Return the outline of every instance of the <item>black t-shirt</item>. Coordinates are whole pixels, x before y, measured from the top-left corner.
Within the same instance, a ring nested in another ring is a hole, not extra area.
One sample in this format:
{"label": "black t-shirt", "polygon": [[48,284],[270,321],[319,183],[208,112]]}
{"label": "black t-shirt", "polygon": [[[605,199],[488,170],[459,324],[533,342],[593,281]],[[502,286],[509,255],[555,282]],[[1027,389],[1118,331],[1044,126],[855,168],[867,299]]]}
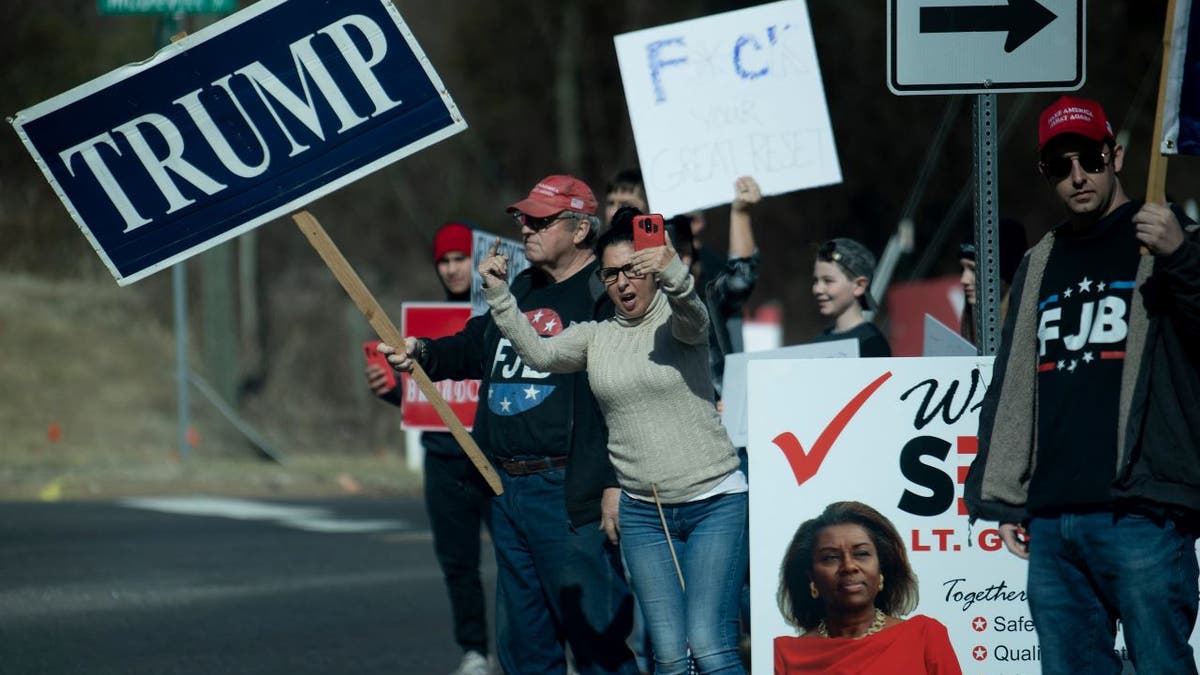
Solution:
{"label": "black t-shirt", "polygon": [[850,329],[840,332],[836,332],[831,328],[814,338],[812,342],[836,341],[846,339],[857,339],[859,343],[859,357],[890,357],[892,353],[888,341],[879,329],[872,323],[867,320]]}
{"label": "black t-shirt", "polygon": [[1110,487],[1116,473],[1119,398],[1130,312],[1139,257],[1139,245],[1131,218],[1141,205],[1129,202],[1084,233],[1072,233],[1066,226],[1058,228],[1040,288],[1038,309],[1037,461],[1029,488],[1028,508],[1032,513],[1087,509],[1111,504]]}
{"label": "black t-shirt", "polygon": [[[539,372],[525,364],[508,339],[499,336],[494,324],[489,327],[496,341],[487,341],[492,353],[484,355],[488,365],[485,396],[480,405],[486,405],[491,414],[488,419],[486,444],[494,455],[505,457],[524,455],[566,455],[570,447],[571,429],[575,414],[575,384],[580,374],[556,374]],[[594,267],[594,263],[567,279],[555,284],[544,274],[532,274],[533,282],[526,293],[518,290],[517,304],[540,336],[552,336],[560,333],[570,324],[595,319],[595,303],[588,287]]]}

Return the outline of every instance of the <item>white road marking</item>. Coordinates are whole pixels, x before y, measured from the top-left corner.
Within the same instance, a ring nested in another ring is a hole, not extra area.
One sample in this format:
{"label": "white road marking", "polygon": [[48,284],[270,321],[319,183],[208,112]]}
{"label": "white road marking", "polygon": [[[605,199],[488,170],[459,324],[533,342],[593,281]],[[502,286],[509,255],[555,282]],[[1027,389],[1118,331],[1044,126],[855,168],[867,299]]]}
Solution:
{"label": "white road marking", "polygon": [[327,509],[315,507],[292,506],[232,498],[197,496],[183,497],[130,498],[117,501],[123,506],[172,514],[272,522],[287,527],[311,532],[328,533],[363,533],[412,529],[412,524],[401,520],[355,520],[337,516]]}

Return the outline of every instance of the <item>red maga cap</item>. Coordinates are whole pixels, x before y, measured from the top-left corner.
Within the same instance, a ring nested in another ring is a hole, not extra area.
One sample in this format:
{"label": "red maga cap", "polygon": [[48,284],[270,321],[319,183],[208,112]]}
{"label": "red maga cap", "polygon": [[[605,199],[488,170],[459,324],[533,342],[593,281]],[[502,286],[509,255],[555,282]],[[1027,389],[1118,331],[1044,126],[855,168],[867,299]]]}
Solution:
{"label": "red maga cap", "polygon": [[590,188],[582,181],[572,176],[560,175],[552,175],[544,178],[531,190],[527,198],[513,204],[505,210],[509,213],[520,212],[538,218],[544,218],[567,210],[579,212],[595,216],[597,209],[597,202]]}
{"label": "red maga cap", "polygon": [[1098,102],[1087,99],[1063,96],[1044,110],[1039,118],[1038,148],[1041,152],[1050,141],[1064,134],[1076,134],[1095,141],[1115,138],[1104,111]]}

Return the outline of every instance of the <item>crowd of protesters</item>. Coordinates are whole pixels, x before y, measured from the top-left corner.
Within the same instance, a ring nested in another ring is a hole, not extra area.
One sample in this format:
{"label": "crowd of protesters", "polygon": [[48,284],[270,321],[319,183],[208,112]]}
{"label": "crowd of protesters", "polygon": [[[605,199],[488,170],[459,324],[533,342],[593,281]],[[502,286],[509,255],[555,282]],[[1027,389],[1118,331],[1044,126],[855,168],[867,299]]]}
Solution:
{"label": "crowd of protesters", "polygon": [[[639,171],[625,169],[609,181],[603,205],[584,182],[572,176],[548,175],[508,208],[531,266],[509,282],[508,259],[493,246],[478,267],[490,309],[450,337],[380,346],[397,371],[420,365],[434,379],[481,379],[473,435],[501,475],[505,492],[479,510],[480,486],[466,465],[436,464],[427,492],[453,492],[473,514],[456,533],[438,525],[448,507],[427,494],[438,554],[454,606],[455,634],[466,655],[460,673],[487,672],[478,577],[479,523],[490,523],[497,563],[495,654],[506,673],[746,673],[748,519],[746,454],[732,444],[719,418],[724,356],[742,350],[740,319],[758,279],[759,258],[750,217],[762,193],[751,176],[733,180],[728,256],[717,255],[697,238],[703,215],[681,214],[665,220],[666,240],[640,249],[633,230],[651,209]],[[979,454],[967,477],[966,500],[972,518],[998,519],[1005,545],[1029,562],[1029,602],[1047,673],[1119,673],[1112,649],[1118,620],[1138,672],[1196,672],[1188,641],[1197,613],[1196,539],[1200,506],[1200,281],[1200,234],[1180,209],[1130,200],[1118,179],[1125,156],[1099,103],[1065,96],[1042,111],[1037,146],[1039,171],[1064,207],[1066,219],[1026,252],[1024,227],[1006,219],[999,235],[1005,331],[980,419]],[[901,617],[916,607],[917,585],[893,525],[867,504],[839,503],[800,528],[781,568],[780,608],[803,634],[776,642],[776,672],[871,671],[872,660],[898,654],[931,672],[960,672],[943,627],[928,616]],[[877,257],[859,241],[839,236],[818,245],[811,269],[813,303],[828,327],[811,341],[855,339],[862,357],[890,357],[892,348],[872,318],[880,308],[870,289]],[[969,241],[960,248],[966,306],[962,334],[974,342],[975,248]],[[449,294],[459,292],[443,270],[471,251],[438,235],[433,257]],[[1065,363],[1087,376],[1062,377]],[[438,437],[427,437],[426,450],[435,457]],[[369,371],[375,393],[390,395]]]}

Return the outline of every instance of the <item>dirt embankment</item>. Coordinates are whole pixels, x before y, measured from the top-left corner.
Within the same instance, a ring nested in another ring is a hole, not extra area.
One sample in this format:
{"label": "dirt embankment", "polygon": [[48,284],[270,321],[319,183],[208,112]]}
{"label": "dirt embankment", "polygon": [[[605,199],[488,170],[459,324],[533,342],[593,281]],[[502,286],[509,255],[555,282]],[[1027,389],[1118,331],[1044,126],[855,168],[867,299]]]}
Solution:
{"label": "dirt embankment", "polygon": [[[260,459],[245,439],[193,388],[191,392],[191,430],[186,458],[179,455],[175,384],[174,339],[166,320],[151,306],[146,293],[119,288],[110,281],[46,281],[27,276],[0,275],[0,470],[0,499],[72,499],[183,491],[269,496],[400,493],[414,490],[418,479],[404,467],[402,434],[391,411],[371,408],[370,416],[381,416],[387,433],[378,433],[379,423],[363,425],[361,433],[320,408],[320,398],[311,397],[308,411],[289,404],[284,414],[262,414],[282,407],[260,399],[241,411],[286,461],[282,465]],[[193,370],[203,375],[203,365],[195,353],[190,357]]]}

